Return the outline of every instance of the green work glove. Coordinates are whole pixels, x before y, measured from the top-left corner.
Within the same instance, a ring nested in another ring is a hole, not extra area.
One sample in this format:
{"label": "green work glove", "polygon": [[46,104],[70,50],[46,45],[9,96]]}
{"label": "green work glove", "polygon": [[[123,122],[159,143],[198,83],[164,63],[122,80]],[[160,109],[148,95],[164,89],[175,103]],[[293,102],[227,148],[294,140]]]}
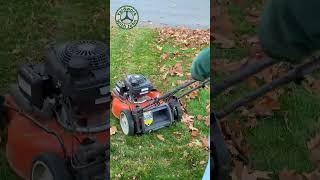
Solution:
{"label": "green work glove", "polygon": [[206,79],[210,77],[210,48],[206,48],[202,50],[194,60],[192,64],[191,71],[191,75],[194,80],[203,81]]}
{"label": "green work glove", "polygon": [[319,9],[320,7],[320,0],[310,0],[306,1],[298,0],[268,0],[261,19],[259,35],[261,46],[267,55],[275,59],[284,60],[294,63],[298,63],[320,49],[320,25],[319,21],[320,13]]}

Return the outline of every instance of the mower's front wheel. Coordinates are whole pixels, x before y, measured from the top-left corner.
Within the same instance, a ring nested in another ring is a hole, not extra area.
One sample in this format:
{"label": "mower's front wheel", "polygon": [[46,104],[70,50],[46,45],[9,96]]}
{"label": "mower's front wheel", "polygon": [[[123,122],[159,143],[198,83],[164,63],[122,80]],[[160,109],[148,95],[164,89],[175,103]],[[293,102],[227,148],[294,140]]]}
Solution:
{"label": "mower's front wheel", "polygon": [[33,162],[32,163],[31,175],[30,179],[33,180],[72,180],[72,177],[68,171],[64,160],[55,154],[51,153],[45,153],[34,158]]}
{"label": "mower's front wheel", "polygon": [[133,118],[131,112],[127,110],[123,110],[122,112],[121,110],[120,117],[120,125],[124,134],[126,135],[133,136],[134,134],[134,123]]}

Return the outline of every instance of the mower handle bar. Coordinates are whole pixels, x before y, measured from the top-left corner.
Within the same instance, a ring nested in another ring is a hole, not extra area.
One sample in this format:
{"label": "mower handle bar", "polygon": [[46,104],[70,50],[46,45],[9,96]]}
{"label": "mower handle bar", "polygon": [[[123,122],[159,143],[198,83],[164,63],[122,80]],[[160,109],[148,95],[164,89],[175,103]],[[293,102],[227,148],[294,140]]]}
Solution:
{"label": "mower handle bar", "polygon": [[[194,83],[198,81],[196,80],[191,80],[179,86],[173,90],[163,95],[156,99],[159,100],[157,101],[164,99],[165,99],[177,93],[183,89],[193,84]],[[178,96],[178,98],[180,98],[198,89],[205,87],[205,86],[210,80],[211,79],[207,79],[204,81],[199,85],[193,88]]]}
{"label": "mower handle bar", "polygon": [[[237,100],[216,113],[216,119],[222,119],[228,115],[238,108],[244,106],[258,98],[275,89],[281,86],[302,78],[308,74],[312,73],[316,70],[320,69],[320,57],[312,57],[312,59],[306,63],[300,65],[290,70],[284,75],[274,80],[270,83],[264,85],[256,90]],[[218,84],[213,84],[213,87],[211,95],[213,98],[215,97],[226,89],[230,87],[238,82],[274,64],[275,60],[268,58],[264,61],[256,64],[248,65],[248,67],[233,74],[230,79],[225,80]],[[236,77],[237,74],[240,77]]]}
{"label": "mower handle bar", "polygon": [[[145,109],[149,107],[153,104],[157,103],[161,100],[169,98],[171,96],[172,96],[178,92],[194,83],[198,81],[196,80],[191,80],[179,86],[173,90],[172,90],[157,98],[151,99],[152,100],[148,103],[149,104],[145,106],[141,109]],[[209,83],[210,81],[210,79],[207,79],[204,81],[199,85],[185,92],[177,97],[179,99],[184,96],[198,89],[205,87],[205,85]]]}

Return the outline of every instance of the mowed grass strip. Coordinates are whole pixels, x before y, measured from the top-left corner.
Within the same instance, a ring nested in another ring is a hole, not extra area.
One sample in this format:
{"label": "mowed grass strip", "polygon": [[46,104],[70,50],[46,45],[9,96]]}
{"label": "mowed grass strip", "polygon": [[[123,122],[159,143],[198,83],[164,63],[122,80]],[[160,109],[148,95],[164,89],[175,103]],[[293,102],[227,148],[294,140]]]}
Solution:
{"label": "mowed grass strip", "polygon": [[[152,133],[139,136],[130,137],[123,134],[118,120],[111,116],[111,126],[117,126],[118,132],[111,137],[111,161],[110,166],[112,179],[133,179],[134,177],[138,179],[201,179],[205,168],[206,162],[208,158],[208,151],[201,148],[187,146],[191,141],[191,136],[188,130],[183,123],[177,123],[172,126]],[[174,66],[176,62],[172,59],[160,63],[160,58],[161,54],[156,50],[158,33],[156,29],[140,28],[136,28],[129,30],[121,30],[117,28],[111,28],[111,85],[114,87],[115,82],[123,78],[128,74],[142,74],[152,81],[155,87],[163,93],[173,88],[177,85],[176,80],[187,80],[186,76],[181,78],[168,76],[165,81],[161,79],[162,74],[158,68],[165,65],[168,67]],[[189,115],[208,115],[205,108],[209,101],[209,90],[201,90],[199,96],[189,102],[187,108]],[[198,138],[208,136],[208,127],[202,122],[196,120],[195,127],[200,130],[200,134]],[[168,42],[162,45],[164,51],[179,51],[183,53],[178,47],[174,47]],[[189,73],[190,69],[187,64],[191,64],[192,58],[188,58],[183,64],[184,74]],[[164,136],[164,142],[157,138],[157,134]],[[179,137],[174,136],[177,133],[182,133]]]}

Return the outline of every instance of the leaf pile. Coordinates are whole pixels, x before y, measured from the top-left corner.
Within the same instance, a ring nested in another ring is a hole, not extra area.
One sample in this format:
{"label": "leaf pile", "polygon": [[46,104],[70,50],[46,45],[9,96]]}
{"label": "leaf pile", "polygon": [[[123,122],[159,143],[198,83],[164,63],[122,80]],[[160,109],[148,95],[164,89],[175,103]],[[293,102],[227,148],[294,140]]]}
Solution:
{"label": "leaf pile", "polygon": [[209,30],[204,30],[198,29],[194,30],[185,28],[178,28],[164,27],[166,28],[161,28],[159,32],[160,34],[158,41],[158,43],[161,43],[170,40],[172,40],[173,44],[177,46],[181,46],[184,47],[180,50],[186,50],[189,48],[201,48],[209,45],[210,35]]}

